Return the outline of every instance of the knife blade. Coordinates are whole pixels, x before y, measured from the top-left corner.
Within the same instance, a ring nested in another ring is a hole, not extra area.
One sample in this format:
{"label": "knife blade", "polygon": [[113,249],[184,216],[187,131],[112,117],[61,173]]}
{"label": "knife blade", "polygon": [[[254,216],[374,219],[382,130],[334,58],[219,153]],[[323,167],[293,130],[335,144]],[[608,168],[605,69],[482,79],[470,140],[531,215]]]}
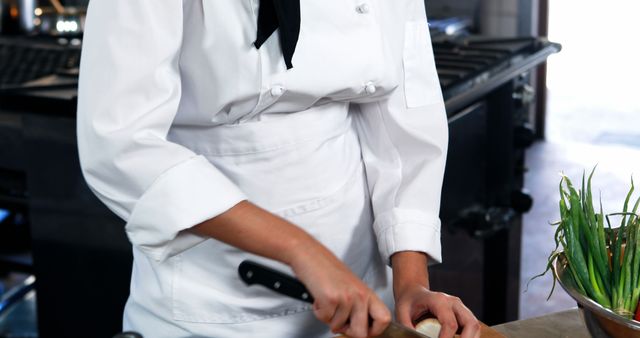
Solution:
{"label": "knife blade", "polygon": [[[313,296],[300,281],[282,272],[253,261],[245,260],[239,265],[238,270],[239,276],[248,286],[255,285],[260,285],[283,295],[312,304],[314,300]],[[436,337],[430,337],[395,322],[391,322],[381,335],[374,338],[438,338]]]}

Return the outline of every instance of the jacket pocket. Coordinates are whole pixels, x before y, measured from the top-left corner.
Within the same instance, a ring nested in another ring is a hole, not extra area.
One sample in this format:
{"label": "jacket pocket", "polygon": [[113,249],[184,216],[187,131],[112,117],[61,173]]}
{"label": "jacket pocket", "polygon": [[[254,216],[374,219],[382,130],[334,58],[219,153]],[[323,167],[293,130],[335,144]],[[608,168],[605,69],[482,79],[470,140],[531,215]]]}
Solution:
{"label": "jacket pocket", "polygon": [[[289,315],[311,310],[311,305],[279,294],[260,286],[246,286],[237,275],[237,268],[243,260],[250,259],[287,273],[294,275],[288,266],[248,253],[218,241],[211,239],[174,257],[175,265],[172,288],[172,312],[174,320],[197,323],[228,324],[248,322]],[[372,233],[369,201],[365,191],[363,165],[357,165],[352,173],[345,176],[344,182],[339,189],[317,199],[302,201],[298,204],[272,212],[303,228],[340,257],[360,276],[364,275],[375,252],[375,239]]]}
{"label": "jacket pocket", "polygon": [[422,20],[405,22],[404,46],[403,53],[404,89],[407,108],[423,106],[442,101],[442,95],[435,64],[433,51],[427,22]]}

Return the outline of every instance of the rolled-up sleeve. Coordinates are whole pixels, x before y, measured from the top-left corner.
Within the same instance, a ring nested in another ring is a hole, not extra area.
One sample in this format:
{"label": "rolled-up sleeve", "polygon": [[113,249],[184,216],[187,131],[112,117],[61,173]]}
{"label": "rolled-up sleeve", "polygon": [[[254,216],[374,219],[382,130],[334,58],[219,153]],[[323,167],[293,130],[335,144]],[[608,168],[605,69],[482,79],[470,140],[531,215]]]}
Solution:
{"label": "rolled-up sleeve", "polygon": [[440,224],[439,211],[448,140],[448,127],[444,103],[438,79],[422,0],[411,0],[406,10],[406,16],[392,31],[394,41],[398,41],[395,69],[398,75],[400,85],[386,100],[359,104],[360,111],[355,120],[361,141],[363,158],[375,217],[374,226],[380,252],[384,260],[390,265],[390,256],[399,251],[417,251],[426,253],[430,258],[430,263],[441,262]]}
{"label": "rolled-up sleeve", "polygon": [[83,174],[92,191],[115,213],[126,221],[126,232],[131,242],[152,258],[160,261],[198,244],[206,239],[184,230],[220,214],[246,198],[239,188],[203,157],[182,146],[167,140],[167,135],[178,109],[181,93],[179,62],[183,31],[182,0],[92,0],[89,6],[84,35],[80,75],[77,124],[79,154]]}

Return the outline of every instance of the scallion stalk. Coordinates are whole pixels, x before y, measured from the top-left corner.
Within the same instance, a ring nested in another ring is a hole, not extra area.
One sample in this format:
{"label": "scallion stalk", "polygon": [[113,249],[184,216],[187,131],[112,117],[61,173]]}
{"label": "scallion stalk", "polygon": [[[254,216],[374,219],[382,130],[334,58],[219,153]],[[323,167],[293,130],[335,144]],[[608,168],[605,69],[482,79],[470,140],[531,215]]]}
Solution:
{"label": "scallion stalk", "polygon": [[[550,269],[554,269],[553,263],[560,255],[566,259],[566,270],[579,291],[604,306],[629,319],[634,313],[639,312],[638,305],[640,298],[640,217],[638,213],[640,206],[640,196],[629,211],[629,203],[635,189],[633,181],[625,199],[621,213],[604,214],[601,198],[598,211],[594,208],[592,188],[592,181],[595,171],[594,167],[587,177],[583,171],[580,189],[576,189],[569,178],[563,175],[560,181],[559,188],[560,197],[559,201],[560,221],[553,224],[558,227],[554,233],[555,249],[550,255],[546,270],[532,279],[542,276]],[[622,216],[619,228],[612,229],[610,216]],[[555,286],[555,280],[549,298]]]}

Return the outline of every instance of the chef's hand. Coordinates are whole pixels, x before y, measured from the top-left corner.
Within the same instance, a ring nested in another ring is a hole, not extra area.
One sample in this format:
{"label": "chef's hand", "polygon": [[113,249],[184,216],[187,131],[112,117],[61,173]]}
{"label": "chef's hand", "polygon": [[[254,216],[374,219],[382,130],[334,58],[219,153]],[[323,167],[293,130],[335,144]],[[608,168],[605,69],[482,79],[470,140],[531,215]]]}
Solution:
{"label": "chef's hand", "polygon": [[[314,312],[319,319],[328,324],[337,333],[344,333],[355,338],[379,335],[389,324],[391,317],[390,312],[378,297],[334,255],[328,249],[299,227],[247,201],[243,201],[222,214],[195,226],[190,230],[198,235],[211,237],[249,252],[285,263],[292,267],[296,275],[315,297]],[[368,317],[373,319],[369,327]]]}
{"label": "chef's hand", "polygon": [[317,318],[330,326],[332,332],[344,334],[354,338],[361,338],[380,335],[388,325],[391,319],[390,311],[374,292],[364,283],[345,265],[323,246],[305,249],[297,259],[293,260],[291,265],[296,275],[305,285],[315,298],[314,313]]}
{"label": "chef's hand", "polygon": [[400,323],[408,327],[414,328],[413,321],[428,313],[436,317],[441,324],[441,330],[439,338],[452,338],[458,330],[462,328],[461,338],[480,338],[480,324],[471,311],[463,304],[459,298],[443,293],[429,290],[427,263],[427,256],[422,253],[414,252],[400,252],[392,255],[392,263],[394,275],[394,295],[396,303],[396,317]]}
{"label": "chef's hand", "polygon": [[441,324],[441,330],[439,338],[452,338],[461,326],[462,330],[461,338],[480,338],[480,324],[470,310],[463,304],[459,298],[444,293],[431,291],[420,285],[415,285],[412,287],[407,287],[396,297],[396,315],[400,323],[406,326],[414,328],[413,319],[417,319],[426,312],[435,316]]}

